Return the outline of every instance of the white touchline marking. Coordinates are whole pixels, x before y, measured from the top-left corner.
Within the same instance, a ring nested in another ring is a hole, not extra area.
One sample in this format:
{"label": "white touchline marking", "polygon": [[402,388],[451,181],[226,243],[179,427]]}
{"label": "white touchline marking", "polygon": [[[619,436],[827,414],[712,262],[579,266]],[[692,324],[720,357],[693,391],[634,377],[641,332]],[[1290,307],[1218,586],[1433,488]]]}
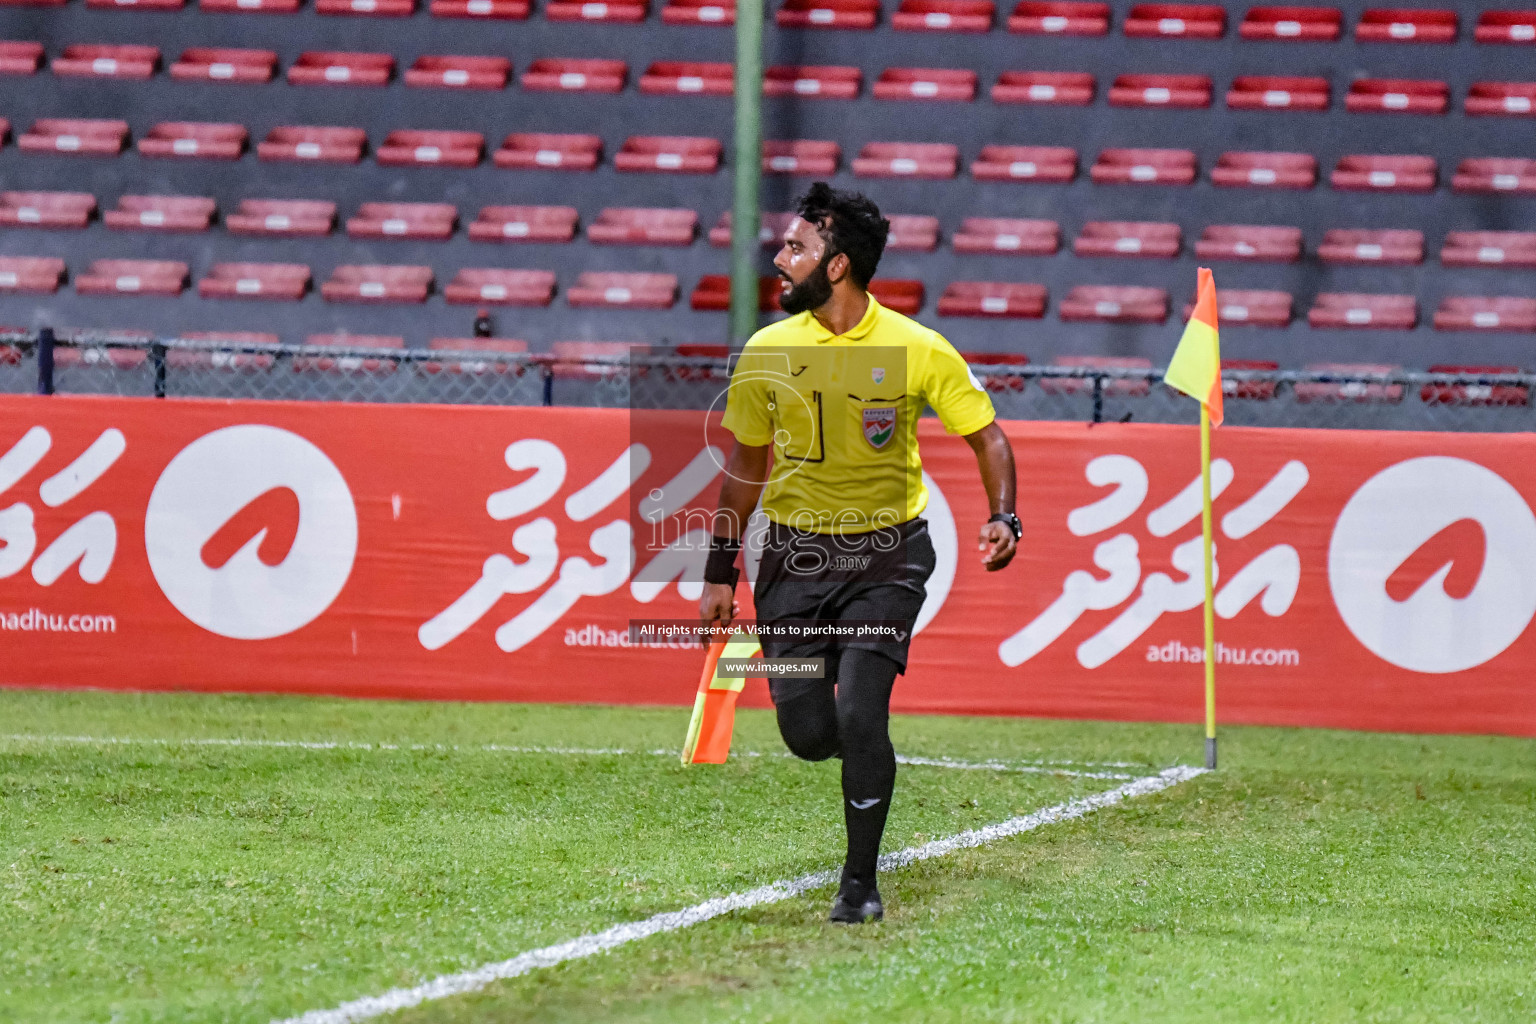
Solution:
{"label": "white touchline marking", "polygon": [[[188,746],[288,749],[319,751],[479,752],[563,756],[625,756],[636,755],[676,757],[676,751],[668,749],[592,748],[493,744],[402,744],[317,740],[291,740],[233,737],[158,738],[154,737],[108,737],[44,734],[2,734],[0,741],[113,746],[119,745]],[[980,770],[1112,780],[1127,780],[1137,777],[1127,773],[1087,771],[1065,767],[1069,765],[1084,765],[1145,768],[1149,766],[1120,762],[1037,761],[1013,762],[1000,760],[970,761],[956,759],[897,755],[898,764],[968,770]],[[738,757],[794,758],[789,752],[732,751]]]}
{"label": "white touchline marking", "polygon": [[[820,871],[715,898],[680,910],[661,913],[641,921],[629,922],[452,975],[445,975],[411,988],[401,988],[347,1002],[330,1009],[309,1011],[273,1024],[353,1024],[424,1003],[480,990],[497,981],[517,977],[535,970],[594,955],[651,936],[684,928],[733,912],[782,901],[837,882],[839,869]],[[889,870],[986,844],[1055,823],[1080,818],[1096,810],[1133,798],[1158,792],[1205,773],[1204,767],[1176,766],[1154,775],[1140,777],[1102,793],[1076,799],[976,829],[881,856],[880,869]]]}

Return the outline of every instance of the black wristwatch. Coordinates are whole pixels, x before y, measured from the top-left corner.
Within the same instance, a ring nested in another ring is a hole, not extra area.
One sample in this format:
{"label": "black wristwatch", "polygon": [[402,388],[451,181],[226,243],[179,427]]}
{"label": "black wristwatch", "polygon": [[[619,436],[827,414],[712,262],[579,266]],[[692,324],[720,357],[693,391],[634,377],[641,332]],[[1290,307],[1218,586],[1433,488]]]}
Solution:
{"label": "black wristwatch", "polygon": [[991,516],[987,522],[1001,522],[1008,526],[1016,542],[1022,538],[1022,524],[1015,513],[1008,513],[998,513]]}

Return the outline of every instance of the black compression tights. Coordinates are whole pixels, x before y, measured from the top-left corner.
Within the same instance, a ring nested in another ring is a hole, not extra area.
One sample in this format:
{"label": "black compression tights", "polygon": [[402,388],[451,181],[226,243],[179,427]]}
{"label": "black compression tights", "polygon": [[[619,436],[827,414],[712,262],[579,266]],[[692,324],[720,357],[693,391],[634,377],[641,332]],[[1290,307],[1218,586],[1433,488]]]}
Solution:
{"label": "black compression tights", "polygon": [[790,751],[807,760],[822,760],[840,753],[842,758],[841,778],[848,845],[844,876],[873,885],[880,846],[896,775],[895,753],[889,735],[889,702],[899,666],[893,660],[872,651],[845,650],[837,661],[835,697],[831,687],[819,687],[779,704],[776,710],[781,733]]}

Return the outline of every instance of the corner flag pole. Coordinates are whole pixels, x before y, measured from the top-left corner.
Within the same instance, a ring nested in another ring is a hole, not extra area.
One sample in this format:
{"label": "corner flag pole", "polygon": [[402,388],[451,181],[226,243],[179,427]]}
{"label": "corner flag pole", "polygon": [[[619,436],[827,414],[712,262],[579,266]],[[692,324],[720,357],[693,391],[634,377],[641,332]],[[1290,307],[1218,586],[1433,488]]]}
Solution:
{"label": "corner flag pole", "polygon": [[1200,402],[1200,447],[1202,498],[1202,539],[1204,571],[1204,667],[1206,726],[1205,759],[1208,770],[1217,767],[1217,743],[1215,729],[1215,686],[1214,587],[1215,579],[1211,471],[1211,428],[1221,424],[1224,418],[1218,327],[1218,304],[1213,275],[1208,268],[1199,268],[1195,307],[1165,374],[1165,383]]}
{"label": "corner flag pole", "polygon": [[1205,648],[1204,669],[1205,691],[1205,756],[1206,768],[1214,770],[1217,766],[1217,753],[1215,695],[1215,634],[1214,611],[1214,576],[1210,417],[1206,403],[1200,403],[1200,422],[1202,494],[1202,531],[1204,578],[1204,638]]}

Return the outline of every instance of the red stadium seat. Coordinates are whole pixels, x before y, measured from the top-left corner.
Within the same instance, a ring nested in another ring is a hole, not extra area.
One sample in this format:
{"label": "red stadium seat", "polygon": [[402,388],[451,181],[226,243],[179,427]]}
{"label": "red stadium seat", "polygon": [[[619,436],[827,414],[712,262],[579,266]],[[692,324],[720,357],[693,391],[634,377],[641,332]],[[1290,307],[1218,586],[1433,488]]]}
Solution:
{"label": "red stadium seat", "polygon": [[57,76],[92,78],[112,78],[130,80],[146,80],[153,76],[159,64],[160,52],[157,47],[140,45],[106,45],[78,44],[65,47],[60,55],[51,62],[50,68]]}
{"label": "red stadium seat", "polygon": [[315,0],[316,14],[334,16],[403,17],[410,17],[415,11],[415,0]]}
{"label": "red stadium seat", "polygon": [[623,90],[627,77],[628,67],[624,61],[601,59],[539,58],[531,63],[520,78],[524,90],[616,93]]}
{"label": "red stadium seat", "polygon": [[[1241,290],[1221,288],[1217,290],[1218,320],[1221,325],[1236,324],[1261,327],[1286,327],[1293,317],[1293,297],[1289,292],[1270,290]],[[1194,314],[1194,300],[1185,304],[1183,316],[1186,321]],[[1231,365],[1224,361],[1223,366]]]}
{"label": "red stadium seat", "polygon": [[1536,268],[1536,232],[1478,231],[1452,231],[1447,234],[1440,256],[1443,265],[1461,267],[1490,266],[1505,266],[1521,268]]}
{"label": "red stadium seat", "polygon": [[717,170],[721,156],[722,146],[718,139],[703,137],[655,136],[632,136],[627,138],[614,159],[615,169],[622,172],[711,174]]}
{"label": "red stadium seat", "polygon": [[602,140],[594,135],[531,133],[512,133],[505,138],[500,149],[493,156],[493,161],[497,167],[509,169],[533,169],[575,171],[592,171],[601,160]]}
{"label": "red stadium seat", "polygon": [[1528,332],[1536,331],[1536,298],[1501,296],[1496,297],[1446,296],[1432,318],[1436,331],[1473,331]]}
{"label": "red stadium seat", "polygon": [[1346,99],[1346,108],[1351,112],[1430,114],[1444,114],[1449,104],[1449,87],[1446,82],[1435,80],[1382,79],[1359,79],[1352,83]]}
{"label": "red stadium seat", "polygon": [[734,26],[736,10],[734,0],[668,0],[662,12],[663,23],[675,25],[711,25]]}
{"label": "red stadium seat", "polygon": [[1168,294],[1163,288],[1130,286],[1080,285],[1072,288],[1059,305],[1059,315],[1063,321],[1083,321],[1161,323],[1168,317]]}
{"label": "red stadium seat", "polygon": [[[783,236],[798,214],[792,212],[762,212],[760,216],[758,237],[763,247],[776,249],[781,245]],[[710,246],[727,249],[731,244],[732,211],[725,210],[710,231],[708,237]]]}
{"label": "red stadium seat", "polygon": [[[1528,406],[1530,399],[1529,389],[1527,385],[1511,383],[1433,383],[1421,386],[1420,397],[1425,404],[1490,407]],[[1514,375],[1523,372],[1517,365],[1471,365],[1437,364],[1428,368],[1431,373],[1467,375]],[[1536,303],[1531,300],[1507,300],[1528,303],[1534,308],[1522,311],[1520,317],[1522,326],[1501,329],[1527,331],[1536,330]],[[1507,301],[1496,299],[1472,301]]]}
{"label": "red stadium seat", "polygon": [[1228,398],[1264,400],[1274,399],[1277,392],[1277,383],[1273,380],[1235,380],[1225,375],[1228,370],[1272,372],[1280,369],[1279,362],[1271,360],[1231,360],[1223,359],[1220,366],[1223,372],[1222,385],[1223,395]]}
{"label": "red stadium seat", "polygon": [[493,268],[465,268],[459,270],[455,278],[443,288],[445,303],[459,305],[488,304],[514,306],[549,306],[555,290],[555,273],[545,270],[520,270]]}
{"label": "red stadium seat", "polygon": [[925,292],[923,282],[916,280],[888,279],[876,279],[870,283],[868,291],[886,308],[909,316],[917,314],[921,309]]}
{"label": "red stadium seat", "polygon": [[[337,372],[376,375],[395,372],[399,365],[399,359],[338,354],[332,355],[321,354],[292,357],[290,363],[294,372]],[[319,349],[332,348],[344,351],[348,349],[361,349],[404,350],[404,338],[397,336],[361,335],[342,332],[330,334],[311,334],[306,339],[306,346]]]}
{"label": "red stadium seat", "polygon": [[1212,172],[1212,181],[1216,186],[1305,189],[1311,188],[1316,184],[1317,168],[1315,157],[1302,153],[1253,152],[1229,152],[1222,154]]}
{"label": "red stadium seat", "polygon": [[787,174],[823,177],[830,177],[836,173],[841,160],[841,147],[836,141],[808,140],[768,140],[763,143],[762,170],[764,174]]}
{"label": "red stadium seat", "polygon": [[346,234],[356,238],[446,241],[454,232],[457,221],[457,208],[451,204],[369,202],[361,204],[357,214],[346,221]]}
{"label": "red stadium seat", "polygon": [[45,118],[34,121],[31,130],[20,135],[17,141],[19,148],[26,152],[72,154],[95,156],[117,156],[127,144],[128,134],[127,122],[120,120],[102,120]]}
{"label": "red stadium seat", "polygon": [[521,376],[527,365],[524,361],[479,359],[474,357],[473,353],[493,353],[516,354],[527,353],[527,342],[519,339],[470,337],[472,338],[432,338],[427,345],[429,351],[444,353],[440,359],[420,363],[422,370],[428,373],[442,372],[479,374],[490,373],[505,373]]}
{"label": "red stadium seat", "polygon": [[531,6],[529,0],[431,0],[429,7],[430,16],[437,18],[500,20],[524,20],[529,17]]}
{"label": "red stadium seat", "polygon": [[1173,74],[1128,74],[1117,76],[1109,92],[1108,99],[1111,106],[1141,107],[1207,108],[1212,104],[1212,81],[1208,76]]}
{"label": "red stadium seat", "polygon": [[1476,82],[1471,85],[1465,103],[1465,112],[1472,116],[1529,116],[1536,112],[1536,82]]}
{"label": "red stadium seat", "polygon": [[1194,151],[1171,149],[1134,149],[1113,148],[1102,151],[1090,171],[1094,184],[1149,184],[1183,186],[1192,185],[1198,173]]}
{"label": "red stadium seat", "polygon": [[336,204],[328,201],[247,199],[241,201],[238,212],[225,215],[225,226],[231,233],[299,237],[317,237],[330,234],[336,218]]}
{"label": "red stadium seat", "polygon": [[1308,315],[1309,324],[1315,328],[1401,329],[1406,330],[1413,328],[1417,322],[1418,314],[1416,299],[1411,295],[1391,294],[1337,293],[1320,293]]}
{"label": "red stadium seat", "polygon": [[890,21],[896,31],[982,33],[990,31],[995,9],[991,0],[903,0]]}
{"label": "red stadium seat", "polygon": [[1433,157],[1424,156],[1382,156],[1352,155],[1341,158],[1331,175],[1332,188],[1342,190],[1354,190],[1412,192],[1429,192],[1435,188],[1439,170]]}
{"label": "red stadium seat", "polygon": [[776,24],[782,28],[826,28],[868,30],[875,26],[880,8],[879,0],[785,0],[784,4],[776,14]]}
{"label": "red stadium seat", "polygon": [[287,81],[294,85],[340,85],[378,87],[386,85],[392,76],[394,69],[394,58],[385,53],[327,51],[308,51],[301,54],[287,71]]}
{"label": "red stadium seat", "polygon": [[137,144],[138,151],[143,157],[231,160],[237,160],[245,149],[248,133],[243,125],[224,123],[162,122],[154,126]]}
{"label": "red stadium seat", "polygon": [[[729,274],[703,275],[690,296],[690,307],[696,311],[721,312],[730,310],[731,284]],[[779,312],[778,297],[781,291],[781,279],[773,275],[760,277],[758,291],[759,312]]]}
{"label": "red stadium seat", "polygon": [[1097,87],[1093,74],[1083,72],[1042,72],[1006,71],[1001,73],[990,94],[993,101],[999,103],[1038,104],[1065,106],[1085,106],[1092,102]]}
{"label": "red stadium seat", "polygon": [[226,13],[250,13],[291,14],[298,10],[300,0],[199,0],[200,9],[205,12]]}
{"label": "red stadium seat", "polygon": [[1503,192],[1526,193],[1536,192],[1536,160],[1521,158],[1469,158],[1461,161],[1453,177],[1452,190],[1458,192]]}
{"label": "red stadium seat", "polygon": [[322,284],[321,292],[327,302],[369,303],[424,303],[434,278],[430,267],[422,266],[388,265],[343,265],[335,268],[330,279]]}
{"label": "red stadium seat", "polygon": [[1318,77],[1258,76],[1240,76],[1235,78],[1227,95],[1227,105],[1232,109],[1265,110],[1321,111],[1328,108],[1330,101],[1330,87],[1327,79]]}
{"label": "red stadium seat", "polygon": [[56,7],[63,6],[68,0],[9,0],[4,6],[25,7]]}
{"label": "red stadium seat", "polygon": [[1417,230],[1385,229],[1331,229],[1326,232],[1318,250],[1318,256],[1324,263],[1357,264],[1417,264],[1424,261],[1424,234]]}
{"label": "red stadium seat", "polygon": [[86,0],[86,7],[94,9],[119,10],[175,11],[183,8],[185,0]]}
{"label": "red stadium seat", "polygon": [[1284,226],[1212,225],[1205,228],[1195,246],[1196,256],[1202,260],[1223,260],[1265,262],[1296,262],[1301,258],[1302,244],[1301,228]]}
{"label": "red stadium seat", "polygon": [[938,217],[926,215],[903,215],[893,214],[888,217],[890,224],[890,230],[887,242],[887,251],[916,251],[931,252],[937,248],[939,235]]}
{"label": "red stadium seat", "polygon": [[25,41],[0,41],[0,75],[15,76],[25,76],[35,74],[39,68],[43,58],[44,50],[41,43]]}
{"label": "red stadium seat", "polygon": [[[1097,370],[1152,370],[1151,360],[1143,357],[1124,357],[1085,355],[1068,355],[1056,358],[1050,365],[1058,367]],[[1094,390],[1094,379],[1089,377],[1042,377],[1039,382],[1041,389],[1050,394],[1084,394]],[[1143,397],[1151,393],[1151,380],[1147,378],[1134,377],[1130,378],[1105,378],[1102,388],[1103,395]]]}
{"label": "red stadium seat", "polygon": [[146,343],[143,348],[85,347],[68,345],[56,347],[54,355],[56,369],[109,364],[118,370],[130,370],[144,366],[148,361],[148,344],[155,336],[149,332],[136,330],[114,329],[110,332],[117,338],[123,340],[133,340]]}
{"label": "red stadium seat", "polygon": [[1125,35],[1132,37],[1153,37],[1207,39],[1219,38],[1224,34],[1226,19],[1225,9],[1218,5],[1152,3],[1133,5],[1124,24]]}
{"label": "red stadium seat", "polygon": [[8,227],[71,228],[84,228],[96,210],[96,201],[93,195],[86,193],[6,191],[0,194],[0,226]]}
{"label": "red stadium seat", "polygon": [[972,217],[963,219],[959,231],[952,236],[952,244],[955,252],[998,255],[1052,255],[1059,249],[1060,230],[1056,221],[1007,218],[986,218]]}
{"label": "red stadium seat", "polygon": [[872,88],[874,98],[885,100],[929,100],[969,102],[974,99],[977,87],[977,77],[975,72],[967,70],[894,67],[883,71]]}
{"label": "red stadium seat", "polygon": [[300,301],[311,284],[311,269],[305,264],[276,263],[220,263],[212,266],[207,277],[198,282],[198,294],[205,299],[257,299],[277,301]]}
{"label": "red stadium seat", "polygon": [[270,81],[275,74],[277,59],[276,52],[268,50],[196,47],[184,50],[179,59],[168,68],[172,78],[181,81],[206,81],[244,83],[264,83]]}
{"label": "red stadium seat", "polygon": [[987,391],[996,393],[1017,392],[1023,391],[1028,379],[1021,375],[989,373],[979,368],[990,367],[1025,366],[1029,364],[1029,357],[1023,353],[1009,352],[987,352],[965,351],[959,353],[969,366],[971,371]]}
{"label": "red stadium seat", "polygon": [[485,90],[499,90],[506,87],[512,70],[511,61],[501,57],[443,55],[420,56],[404,74],[405,84],[410,87]]}
{"label": "red stadium seat", "polygon": [[606,208],[588,225],[587,238],[596,244],[657,245],[687,246],[692,243],[697,231],[698,215],[691,209],[622,208]]}
{"label": "red stadium seat", "polygon": [[1087,36],[1100,36],[1107,34],[1110,16],[1110,4],[1099,2],[1036,2],[1032,0],[1023,0],[1015,8],[1007,23],[1009,32],[1019,34],[1049,34]]}
{"label": "red stadium seat", "polygon": [[647,354],[650,350],[649,345],[620,342],[585,341],[557,341],[550,344],[550,353],[555,361],[551,366],[551,373],[555,378],[589,380],[628,375],[631,369],[630,360],[633,356]]}
{"label": "red stadium seat", "polygon": [[1046,303],[1047,291],[1044,285],[1023,283],[956,281],[948,285],[938,301],[937,312],[939,316],[1033,319],[1043,318]]}
{"label": "red stadium seat", "polygon": [[88,270],[75,275],[75,288],[78,293],[93,295],[138,295],[171,296],[178,295],[184,289],[188,275],[188,264],[179,261],[102,259],[93,261]]}
{"label": "red stadium seat", "polygon": [[677,95],[700,94],[718,96],[727,96],[733,93],[733,66],[728,63],[709,63],[674,61],[659,61],[651,64],[639,81],[639,91],[650,94]]}
{"label": "red stadium seat", "polygon": [[574,307],[615,307],[653,309],[668,309],[677,301],[678,281],[674,274],[645,273],[584,272],[579,275],[576,284],[567,289],[567,302]]}
{"label": "red stadium seat", "polygon": [[1375,8],[1365,10],[1356,28],[1356,39],[1363,42],[1420,43],[1450,43],[1455,40],[1459,23],[1456,11],[1395,8]]}
{"label": "red stadium seat", "polygon": [[862,82],[862,72],[857,67],[839,66],[775,66],[767,69],[764,78],[764,95],[771,97],[794,96],[803,98],[852,99],[858,95]]}
{"label": "red stadium seat", "polygon": [[[229,370],[267,370],[275,365],[275,355],[263,352],[245,352],[227,349],[209,350],[204,349],[170,348],[165,352],[165,362],[169,367]],[[278,346],[281,340],[277,334],[262,332],[186,331],[178,335],[179,340],[227,345],[234,349],[243,346]]]}
{"label": "red stadium seat", "polygon": [[63,260],[51,257],[0,257],[0,292],[7,293],[23,292],[27,293],[52,294],[58,290],[66,268]]}
{"label": "red stadium seat", "polygon": [[1179,224],[1154,222],[1087,222],[1073,245],[1074,254],[1080,257],[1128,257],[1173,259],[1179,252],[1183,241]]}
{"label": "red stadium seat", "polygon": [[340,163],[356,163],[360,161],[367,140],[364,129],[351,127],[280,126],[272,129],[257,148],[258,158],[265,161],[310,161]]}
{"label": "red stadium seat", "polygon": [[1476,43],[1485,43],[1527,45],[1536,41],[1536,10],[1492,10],[1481,13],[1475,31]]}
{"label": "red stadium seat", "polygon": [[644,21],[648,10],[648,0],[552,0],[544,7],[547,20],[560,22],[567,21],[607,22],[614,23],[638,23]]}
{"label": "red stadium seat", "polygon": [[[1402,400],[1404,392],[1403,385],[1386,381],[1356,380],[1345,379],[1330,381],[1301,381],[1292,386],[1298,402],[1335,402],[1346,401],[1366,403],[1396,403]],[[1320,362],[1308,364],[1305,369],[1310,372],[1348,378],[1356,376],[1370,377],[1401,372],[1401,366],[1385,364]]]}
{"label": "red stadium seat", "polygon": [[1240,37],[1247,40],[1287,40],[1317,42],[1330,42],[1339,39],[1342,26],[1342,14],[1339,9],[1326,7],[1261,6],[1250,8],[1240,26]]}
{"label": "red stadium seat", "polygon": [[397,130],[389,133],[377,150],[377,159],[380,164],[390,166],[425,166],[438,165],[464,168],[478,165],[484,150],[484,136],[475,132],[435,130]]}
{"label": "red stadium seat", "polygon": [[119,198],[117,208],[104,212],[103,220],[107,228],[115,230],[177,232],[203,232],[208,230],[216,208],[215,199],[206,197],[151,195],[126,195]]}
{"label": "red stadium seat", "polygon": [[852,163],[854,175],[861,177],[913,177],[931,179],[954,178],[958,167],[958,147],[952,144],[871,142],[865,145]]}
{"label": "red stadium seat", "polygon": [[[665,371],[670,378],[681,380],[726,380],[729,376],[727,371],[721,368],[707,365],[677,365],[667,367]],[[698,359],[727,360],[730,354],[730,346],[725,344],[695,343],[684,343],[676,345],[674,352],[677,357]]]}
{"label": "red stadium seat", "polygon": [[1070,182],[1076,177],[1078,156],[1076,149],[1064,147],[1048,147],[985,145],[971,167],[972,176],[978,180],[1060,183]]}
{"label": "red stadium seat", "polygon": [[578,214],[576,208],[549,206],[487,206],[482,208],[477,219],[469,227],[468,232],[471,240],[487,242],[527,242],[566,243],[572,240],[576,230]]}

